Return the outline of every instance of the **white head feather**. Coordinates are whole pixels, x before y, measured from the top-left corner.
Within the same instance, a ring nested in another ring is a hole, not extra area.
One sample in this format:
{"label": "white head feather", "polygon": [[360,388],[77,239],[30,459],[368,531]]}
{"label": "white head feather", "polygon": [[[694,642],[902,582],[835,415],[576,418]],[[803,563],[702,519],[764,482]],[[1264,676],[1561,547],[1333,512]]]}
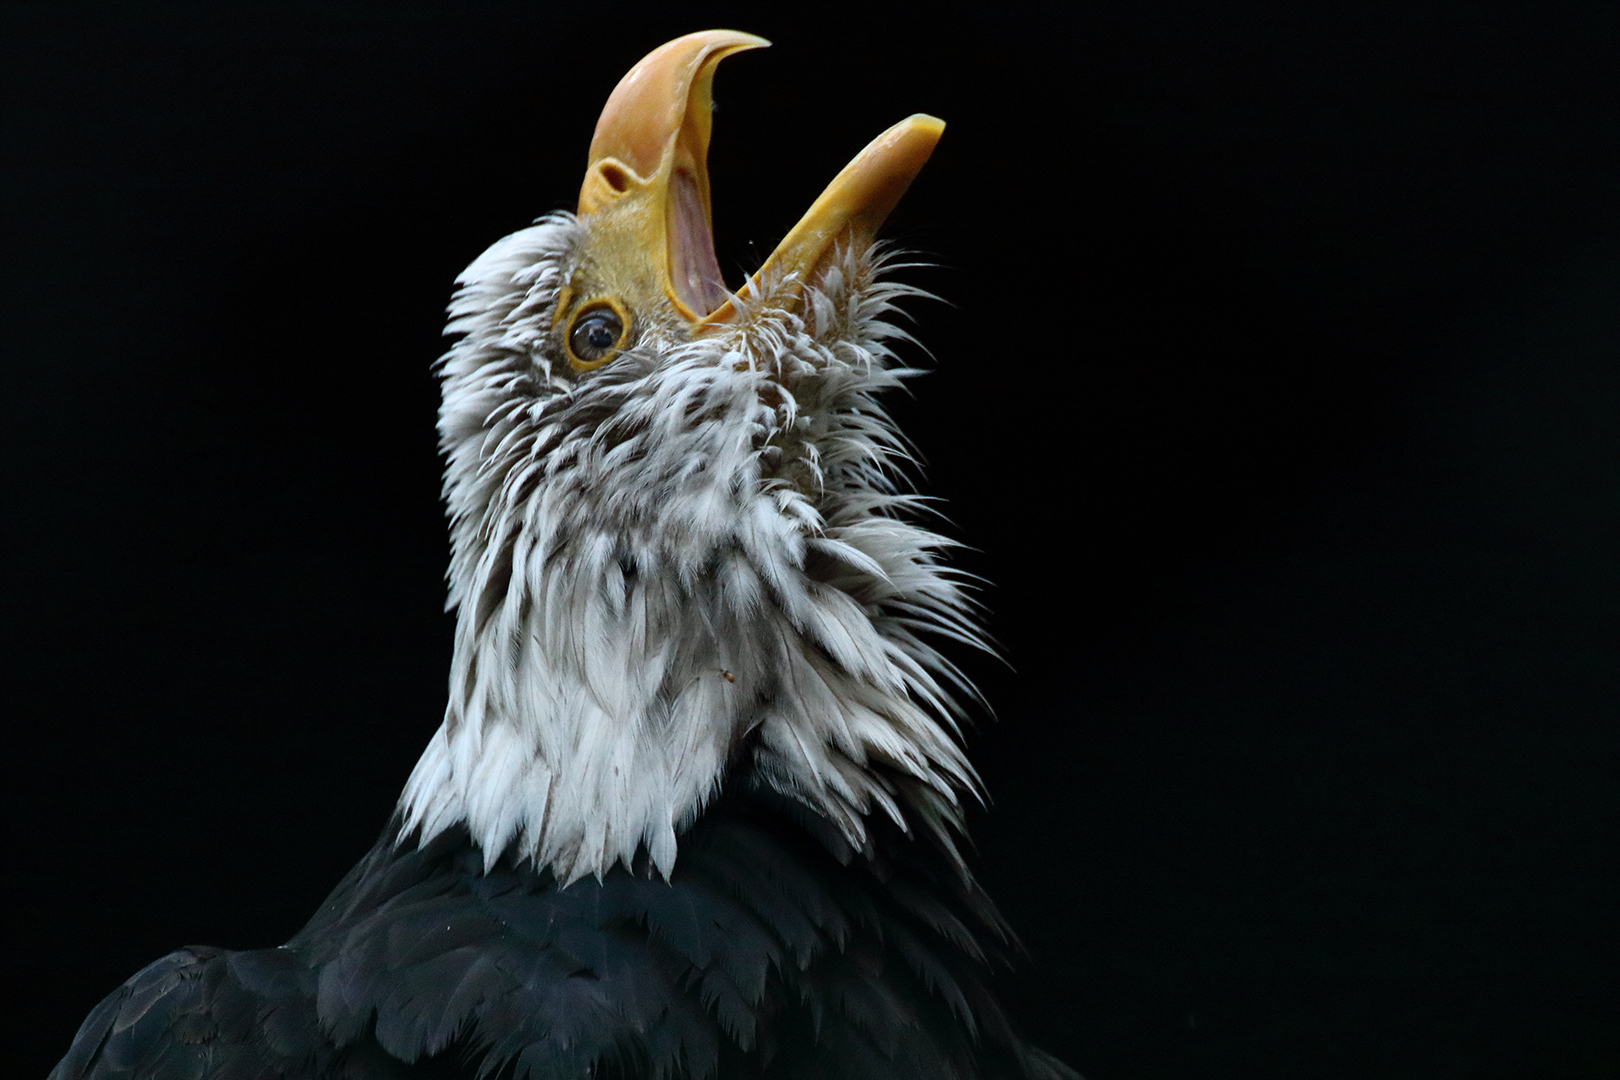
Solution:
{"label": "white head feather", "polygon": [[960,795],[978,787],[957,740],[959,674],[918,632],[933,631],[983,647],[966,597],[936,555],[951,542],[903,518],[917,500],[899,485],[906,447],[875,395],[908,377],[889,346],[906,335],[888,321],[908,287],[880,281],[871,252],[846,253],[799,305],[774,304],[772,288],[726,326],[700,336],[657,322],[634,329],[630,345],[611,365],[579,375],[550,353],[552,314],[579,253],[583,226],[562,213],[499,241],[461,275],[447,332],[461,337],[440,362],[444,395],[440,425],[453,550],[448,604],[458,615],[448,710],[402,794],[403,836],[426,839],[463,822],[491,863],[510,846],[567,882],[632,861],[641,847],[666,877],[676,862],[677,836],[745,756],[768,782],[834,821],[856,847],[865,847],[865,815],[875,809],[949,839],[961,826]]}

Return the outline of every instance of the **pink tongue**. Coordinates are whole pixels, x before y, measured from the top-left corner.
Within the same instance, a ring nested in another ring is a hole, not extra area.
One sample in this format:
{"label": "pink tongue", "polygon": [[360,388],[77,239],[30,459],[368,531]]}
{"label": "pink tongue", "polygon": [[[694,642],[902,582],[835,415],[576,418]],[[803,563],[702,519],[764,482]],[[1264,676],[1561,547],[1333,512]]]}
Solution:
{"label": "pink tongue", "polygon": [[727,297],[722,283],[712,236],[697,187],[691,176],[683,169],[675,173],[671,187],[669,247],[672,282],[679,300],[700,317],[710,314],[724,303]]}

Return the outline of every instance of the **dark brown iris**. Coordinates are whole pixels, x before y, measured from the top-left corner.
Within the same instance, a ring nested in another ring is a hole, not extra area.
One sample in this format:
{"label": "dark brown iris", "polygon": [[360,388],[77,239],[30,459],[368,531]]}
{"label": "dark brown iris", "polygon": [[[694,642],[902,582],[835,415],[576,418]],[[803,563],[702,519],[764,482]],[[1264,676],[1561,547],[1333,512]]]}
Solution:
{"label": "dark brown iris", "polygon": [[575,318],[568,335],[568,345],[572,360],[581,365],[596,365],[612,357],[622,346],[625,330],[623,320],[611,307],[596,307],[584,311]]}

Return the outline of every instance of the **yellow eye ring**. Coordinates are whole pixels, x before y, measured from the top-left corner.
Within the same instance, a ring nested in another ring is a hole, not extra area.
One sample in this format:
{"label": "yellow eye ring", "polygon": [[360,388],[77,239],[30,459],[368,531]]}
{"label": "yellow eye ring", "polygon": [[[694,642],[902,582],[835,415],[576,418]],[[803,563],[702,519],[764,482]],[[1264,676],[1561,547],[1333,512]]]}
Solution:
{"label": "yellow eye ring", "polygon": [[629,334],[630,322],[628,315],[616,300],[609,298],[587,302],[573,317],[562,339],[571,365],[577,371],[589,371],[604,365],[619,355],[624,347]]}

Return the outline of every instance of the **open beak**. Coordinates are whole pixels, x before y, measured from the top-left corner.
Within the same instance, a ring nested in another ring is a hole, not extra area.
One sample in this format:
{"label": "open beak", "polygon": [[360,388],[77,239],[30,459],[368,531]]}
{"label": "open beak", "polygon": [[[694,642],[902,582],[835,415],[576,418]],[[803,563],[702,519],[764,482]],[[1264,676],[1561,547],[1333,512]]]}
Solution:
{"label": "open beak", "polygon": [[[711,129],[713,75],[720,60],[736,52],[768,46],[764,38],[718,29],[686,35],[655,49],[627,74],[612,93],[597,124],[577,210],[591,234],[591,256],[604,277],[618,281],[622,292],[645,301],[664,300],[695,330],[725,322],[735,316],[715,255],[706,158]],[[937,119],[919,113],[900,122],[874,140],[837,176],[737,295],[746,300],[764,280],[814,283],[838,250],[864,250],[930,155],[945,126]]]}

